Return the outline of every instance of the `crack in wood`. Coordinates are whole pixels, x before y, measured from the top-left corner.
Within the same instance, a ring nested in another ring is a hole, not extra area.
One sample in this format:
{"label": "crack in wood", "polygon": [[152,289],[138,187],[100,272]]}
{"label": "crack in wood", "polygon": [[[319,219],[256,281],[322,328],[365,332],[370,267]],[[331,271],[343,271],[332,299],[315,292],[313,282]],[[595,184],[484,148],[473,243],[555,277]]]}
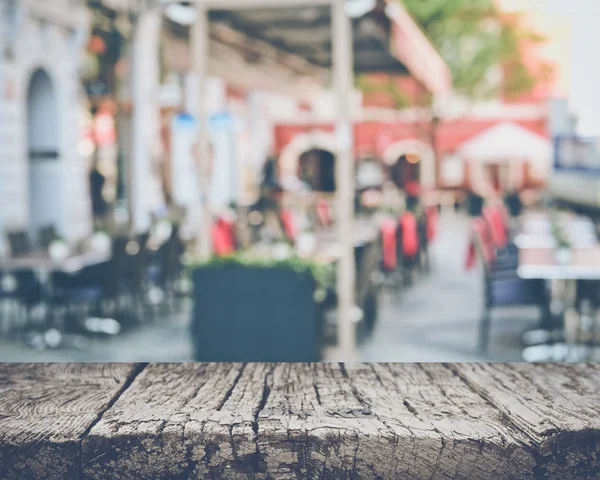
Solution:
{"label": "crack in wood", "polygon": [[[573,403],[573,398],[558,390],[552,395],[537,382],[533,381],[533,375],[516,370],[521,366],[513,367],[509,364],[499,364],[498,369],[515,383],[510,386],[489,372],[482,373],[490,380],[487,385],[473,381],[470,373],[461,371],[466,367],[445,365],[452,373],[463,381],[492,407],[497,410],[507,424],[526,439],[519,442],[522,449],[530,454],[535,461],[532,469],[534,478],[563,478],[567,472],[579,478],[590,478],[589,473],[600,471],[600,428],[593,429],[587,433],[585,428],[579,431],[568,431],[554,424],[555,421],[545,417],[542,429],[533,431],[521,422],[527,418],[515,415],[514,409],[506,404],[507,399],[497,395],[496,388],[502,389],[514,404],[521,402],[527,397],[519,399],[522,389],[516,394],[515,387],[524,383],[531,386],[536,393],[546,404],[539,404],[536,398],[528,400],[539,408],[546,406],[551,412],[557,407],[557,400],[563,399],[568,403]],[[485,370],[495,371],[496,366],[492,364],[479,366]],[[529,405],[522,404],[523,412],[534,412]],[[598,398],[598,389],[593,385],[594,398]],[[584,398],[585,394],[582,386],[578,393]],[[573,370],[564,373],[569,376],[574,374]],[[592,460],[592,466],[587,465],[588,460]],[[540,366],[531,365],[531,370]],[[590,447],[594,447],[595,452],[590,452]],[[581,453],[581,448],[585,448],[585,454]],[[561,452],[561,445],[565,446]],[[580,367],[574,365],[573,369]],[[551,429],[546,425],[552,425]]]}
{"label": "crack in wood", "polygon": [[96,417],[83,432],[80,437],[80,447],[83,440],[87,436],[94,426],[100,422],[104,414],[113,407],[113,406],[123,394],[132,384],[139,374],[147,367],[148,363],[137,363],[131,372],[127,377],[120,388],[106,405],[106,406],[99,411]]}
{"label": "crack in wood", "polygon": [[[59,479],[64,478],[183,479],[199,478],[243,480],[357,479],[434,478],[553,478],[593,478],[600,469],[600,428],[598,390],[600,366],[553,366],[426,364],[242,364],[138,365],[124,369],[96,368],[97,382],[81,380],[87,367],[57,367],[61,377],[56,385],[68,385],[71,371],[79,380],[67,397],[54,394],[51,388],[55,379],[48,373],[40,384],[34,369],[21,380],[5,375],[0,364],[0,390],[9,383],[29,398],[9,393],[9,407],[0,405],[0,464],[8,462],[3,478]],[[71,441],[78,450],[70,450],[53,441],[57,433],[69,439],[69,426],[82,407],[92,411]],[[40,434],[26,417],[44,412],[53,405],[63,413]],[[19,451],[7,447],[7,438],[25,439]],[[17,459],[29,451],[35,469]],[[13,425],[10,438],[2,430],[2,425]],[[69,476],[58,475],[71,465],[75,467]],[[39,468],[53,468],[47,475],[39,475]],[[93,393],[96,383],[104,392]]]}
{"label": "crack in wood", "polygon": [[217,411],[221,411],[223,407],[229,399],[243,374],[247,364],[245,362],[241,367],[238,374],[237,375],[230,387],[225,394],[222,400],[219,404],[216,409]]}

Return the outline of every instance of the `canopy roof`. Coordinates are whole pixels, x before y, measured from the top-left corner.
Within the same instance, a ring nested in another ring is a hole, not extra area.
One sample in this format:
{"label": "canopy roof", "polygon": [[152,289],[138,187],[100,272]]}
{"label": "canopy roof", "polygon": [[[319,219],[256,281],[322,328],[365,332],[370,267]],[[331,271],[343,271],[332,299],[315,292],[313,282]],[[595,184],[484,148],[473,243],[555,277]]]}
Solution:
{"label": "canopy roof", "polygon": [[[448,68],[436,51],[398,1],[377,0],[373,9],[362,16],[353,20],[354,46],[354,73],[372,73],[409,74],[416,78],[432,93],[443,93],[451,89],[451,76]],[[303,5],[303,0],[298,0],[298,7],[268,8],[251,8],[235,10],[211,10],[210,15],[211,22],[225,24],[251,38],[270,44],[279,50],[302,58],[314,65],[326,69],[332,67],[331,9],[321,5]]]}
{"label": "canopy roof", "polygon": [[525,159],[538,162],[547,162],[551,160],[552,154],[552,145],[549,140],[518,125],[509,122],[505,122],[492,127],[463,144],[457,153],[463,157],[475,161],[487,163],[509,161],[515,159]]}

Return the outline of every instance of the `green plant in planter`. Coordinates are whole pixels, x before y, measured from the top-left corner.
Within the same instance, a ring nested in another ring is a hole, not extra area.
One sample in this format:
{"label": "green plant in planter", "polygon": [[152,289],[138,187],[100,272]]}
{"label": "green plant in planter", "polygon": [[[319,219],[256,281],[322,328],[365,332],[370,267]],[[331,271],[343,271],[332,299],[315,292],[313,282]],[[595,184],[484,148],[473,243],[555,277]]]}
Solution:
{"label": "green plant in planter", "polygon": [[214,256],[206,260],[200,261],[191,260],[188,265],[190,271],[199,268],[284,268],[293,270],[300,275],[311,274],[315,281],[315,299],[319,302],[324,301],[327,290],[334,284],[335,278],[335,272],[333,264],[325,264],[317,262],[294,255],[282,259],[278,259],[246,251],[238,251],[231,255],[227,256]]}
{"label": "green plant in planter", "polygon": [[555,237],[557,249],[561,250],[564,249],[570,249],[572,245],[571,244],[562,230],[557,231],[554,236]]}
{"label": "green plant in planter", "polygon": [[552,230],[552,234],[555,240],[556,244],[556,249],[561,250],[566,249],[570,249],[572,245],[571,244],[566,233],[565,232],[561,223],[560,222],[558,214],[554,211],[551,215]]}

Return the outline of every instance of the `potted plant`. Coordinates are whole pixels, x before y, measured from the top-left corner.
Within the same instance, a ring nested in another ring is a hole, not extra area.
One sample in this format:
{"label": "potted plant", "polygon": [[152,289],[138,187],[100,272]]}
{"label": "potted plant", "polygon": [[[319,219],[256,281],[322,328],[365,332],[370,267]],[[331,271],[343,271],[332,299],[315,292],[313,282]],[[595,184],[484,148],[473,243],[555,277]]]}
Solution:
{"label": "potted plant", "polygon": [[570,264],[572,255],[571,250],[572,246],[565,231],[560,223],[558,218],[554,215],[552,222],[553,235],[555,242],[555,248],[554,255],[556,263],[563,265]]}
{"label": "potted plant", "polygon": [[190,266],[193,285],[193,308],[192,331],[195,360],[200,361],[278,362],[321,361],[322,337],[322,303],[333,280],[333,266],[319,264],[292,254],[288,256],[275,249],[275,255],[270,256],[262,252],[239,252],[227,257],[214,257],[202,262],[192,262]]}

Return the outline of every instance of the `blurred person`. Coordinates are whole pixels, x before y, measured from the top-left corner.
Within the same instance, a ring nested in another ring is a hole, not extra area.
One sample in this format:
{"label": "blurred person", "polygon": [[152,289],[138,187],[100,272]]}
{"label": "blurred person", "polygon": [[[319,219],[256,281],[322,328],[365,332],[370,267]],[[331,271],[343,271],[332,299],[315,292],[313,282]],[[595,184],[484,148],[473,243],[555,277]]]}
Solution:
{"label": "blurred person", "polygon": [[467,207],[469,216],[473,217],[477,217],[482,215],[485,200],[483,196],[471,189],[467,192]]}
{"label": "blurred person", "polygon": [[106,178],[100,170],[100,162],[98,156],[98,152],[94,155],[92,168],[89,175],[92,210],[95,224],[97,225],[102,222],[106,215],[108,210],[108,204],[104,197],[104,189],[106,182]]}
{"label": "blurred person", "polygon": [[516,190],[512,190],[507,193],[504,198],[504,202],[509,212],[511,217],[516,218],[520,216],[522,212],[523,208],[523,203],[521,199],[520,193]]}
{"label": "blurred person", "polygon": [[374,158],[367,157],[359,163],[356,179],[355,202],[355,214],[364,213],[371,213],[379,208],[383,208],[383,192],[384,174],[381,165]]}
{"label": "blurred person", "polygon": [[383,183],[382,188],[382,203],[385,209],[389,211],[399,215],[401,211],[405,210],[405,200],[396,185],[393,181],[388,180]]}
{"label": "blurred person", "polygon": [[263,176],[260,187],[260,192],[258,200],[250,207],[249,218],[250,225],[253,231],[253,235],[254,240],[281,241],[286,239],[285,228],[283,224],[281,213],[281,197],[283,189],[277,180],[277,161],[274,157],[270,157],[266,162],[263,169]]}
{"label": "blurred person", "polygon": [[161,121],[160,136],[162,149],[161,150],[161,162],[160,162],[163,193],[165,201],[168,206],[172,205],[173,201],[172,190],[173,186],[172,171],[172,135],[171,133],[172,115],[176,115],[169,112],[165,112]]}
{"label": "blurred person", "polygon": [[414,181],[409,181],[406,186],[406,207],[408,211],[417,212],[421,207],[421,189],[419,184]]}

